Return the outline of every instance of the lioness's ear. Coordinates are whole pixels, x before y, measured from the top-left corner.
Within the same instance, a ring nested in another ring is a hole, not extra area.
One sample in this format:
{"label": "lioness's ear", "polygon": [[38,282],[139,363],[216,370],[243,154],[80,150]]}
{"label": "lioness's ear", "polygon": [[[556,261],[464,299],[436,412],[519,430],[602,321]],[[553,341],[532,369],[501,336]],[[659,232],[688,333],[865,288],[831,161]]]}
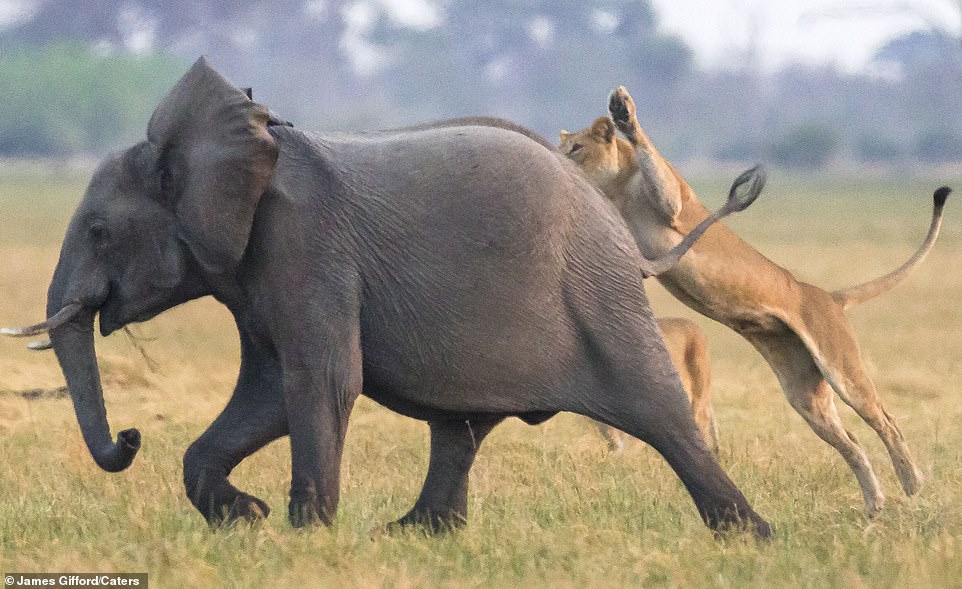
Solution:
{"label": "lioness's ear", "polygon": [[559,138],[562,142],[563,141],[572,134],[566,130],[562,129],[559,133]]}
{"label": "lioness's ear", "polygon": [[147,132],[148,141],[160,156],[160,173],[168,176],[175,193],[170,196],[186,242],[202,267],[213,274],[227,272],[236,268],[246,248],[256,208],[270,181],[278,154],[278,146],[267,129],[269,117],[267,108],[251,101],[245,93],[231,84],[212,68],[204,58],[200,58],[161,102],[151,117]]}
{"label": "lioness's ear", "polygon": [[616,129],[614,122],[610,116],[604,116],[596,119],[592,125],[591,130],[592,135],[596,137],[605,143],[610,143],[614,138]]}

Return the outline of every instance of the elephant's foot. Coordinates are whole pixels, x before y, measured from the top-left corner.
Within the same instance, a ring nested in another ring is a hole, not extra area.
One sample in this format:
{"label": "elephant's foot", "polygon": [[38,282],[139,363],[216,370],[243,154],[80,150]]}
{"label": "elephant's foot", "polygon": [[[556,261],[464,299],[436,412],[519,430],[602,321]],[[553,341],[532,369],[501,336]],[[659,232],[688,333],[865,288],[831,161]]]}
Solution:
{"label": "elephant's foot", "polygon": [[332,510],[325,508],[324,504],[318,496],[316,492],[306,491],[296,493],[292,491],[289,506],[289,520],[293,528],[300,528],[318,524],[331,525],[333,520],[330,514]]}
{"label": "elephant's foot", "polygon": [[188,497],[211,527],[219,527],[241,521],[253,522],[268,517],[270,509],[265,502],[234,487],[219,471],[185,468],[185,483]]}
{"label": "elephant's foot", "polygon": [[408,514],[393,522],[386,524],[385,531],[391,533],[406,529],[419,528],[430,534],[434,534],[450,532],[462,527],[467,523],[466,515],[460,511],[451,509],[441,510],[428,510],[412,509]]}
{"label": "elephant's foot", "polygon": [[713,531],[717,537],[721,537],[730,532],[748,532],[761,540],[770,540],[772,532],[770,525],[760,516],[750,508],[744,508],[740,509],[733,506],[726,509],[706,511],[702,513],[705,522]]}
{"label": "elephant's foot", "polygon": [[265,502],[254,496],[240,492],[236,492],[228,495],[211,496],[209,501],[205,503],[205,507],[197,506],[211,527],[217,528],[231,525],[238,522],[247,522],[252,523],[265,518],[269,515],[270,509]]}

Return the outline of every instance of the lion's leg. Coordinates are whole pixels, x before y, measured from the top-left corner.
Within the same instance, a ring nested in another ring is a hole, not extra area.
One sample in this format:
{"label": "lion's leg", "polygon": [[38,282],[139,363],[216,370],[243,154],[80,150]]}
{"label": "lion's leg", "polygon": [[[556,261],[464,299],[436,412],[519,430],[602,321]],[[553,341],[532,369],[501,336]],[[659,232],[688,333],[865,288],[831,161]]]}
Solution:
{"label": "lion's leg", "polygon": [[695,420],[712,451],[717,454],[719,450],[719,443],[717,426],[712,406],[710,385],[711,379],[710,360],[708,354],[707,344],[702,333],[699,331],[700,338],[692,341],[688,349],[683,376],[683,381],[690,396],[693,413]]}
{"label": "lion's leg", "polygon": [[912,495],[920,489],[923,477],[912,456],[905,439],[892,416],[884,409],[875,387],[864,367],[856,337],[843,308],[829,301],[827,293],[812,293],[808,295],[819,312],[806,314],[806,327],[803,336],[824,377],[839,396],[867,423],[873,428],[885,444],[906,495]]}
{"label": "lion's leg", "polygon": [[855,475],[860,485],[868,515],[873,517],[884,505],[884,495],[873,469],[858,441],[854,435],[845,429],[836,409],[833,391],[826,381],[819,379],[812,389],[811,382],[797,381],[787,392],[790,403],[808,423],[819,437],[834,447],[844,458]]}
{"label": "lion's leg", "polygon": [[826,368],[828,381],[846,404],[852,407],[860,417],[874,429],[886,446],[905,493],[910,496],[919,491],[923,477],[912,456],[907,443],[895,420],[884,408],[873,383],[866,373],[860,360],[857,347],[850,354],[855,357],[842,364],[847,370],[843,373],[835,369],[836,364]]}
{"label": "lion's leg", "polygon": [[632,98],[624,86],[620,86],[609,95],[609,112],[617,127],[634,147],[643,147],[650,142],[641,128],[637,118],[635,104]]}
{"label": "lion's leg", "polygon": [[617,453],[623,451],[627,434],[617,429],[600,422],[595,421],[595,424],[599,432],[606,442],[610,451]]}
{"label": "lion's leg", "polygon": [[692,414],[704,438],[712,451],[718,453],[718,435],[711,400],[710,382],[711,378],[710,362],[707,339],[703,331],[692,321],[681,318],[660,318],[656,321],[662,333],[673,363],[680,376],[692,408]]}
{"label": "lion's leg", "polygon": [[837,412],[832,389],[823,378],[807,349],[794,333],[787,332],[776,336],[753,337],[752,341],[773,368],[792,407],[802,416],[817,435],[836,449],[851,468],[861,488],[867,512],[871,517],[884,506],[884,495],[870,462],[854,435],[846,430]]}

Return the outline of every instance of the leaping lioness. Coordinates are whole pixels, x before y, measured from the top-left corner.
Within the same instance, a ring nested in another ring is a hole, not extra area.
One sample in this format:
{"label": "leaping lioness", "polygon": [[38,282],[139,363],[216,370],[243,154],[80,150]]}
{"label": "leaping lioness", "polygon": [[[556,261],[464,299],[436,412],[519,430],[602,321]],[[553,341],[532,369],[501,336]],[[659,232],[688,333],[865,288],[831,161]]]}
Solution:
{"label": "leaping lioness", "polygon": [[[884,495],[870,463],[854,436],[844,428],[835,407],[833,390],[875,430],[886,445],[906,495],[916,494],[922,484],[921,474],[893,417],[885,410],[864,367],[851,324],[843,311],[851,305],[882,294],[901,282],[924,259],[937,240],[949,187],[942,187],[934,192],[934,209],[930,229],[921,247],[904,265],[886,275],[858,286],[830,292],[800,281],[788,271],[769,260],[720,223],[710,228],[675,267],[658,276],[658,280],[677,298],[693,309],[724,324],[746,338],[770,364],[790,403],[821,438],[836,448],[852,469],[860,485],[869,516],[883,507]],[[591,127],[576,133],[561,132],[561,148],[619,208],[644,256],[653,257],[667,250],[708,214],[682,176],[662,157],[638,124],[634,102],[622,86],[609,96],[610,117],[598,118]],[[616,137],[616,125],[628,141]]]}

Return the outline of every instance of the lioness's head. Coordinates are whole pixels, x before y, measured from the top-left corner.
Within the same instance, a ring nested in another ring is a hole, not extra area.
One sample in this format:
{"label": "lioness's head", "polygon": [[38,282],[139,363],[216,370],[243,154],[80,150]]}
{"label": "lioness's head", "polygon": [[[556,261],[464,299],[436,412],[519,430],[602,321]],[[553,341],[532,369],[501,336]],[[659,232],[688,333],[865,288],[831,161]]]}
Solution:
{"label": "lioness's head", "polygon": [[621,159],[619,155],[619,142],[625,143],[626,148],[631,149],[627,142],[616,136],[615,124],[610,116],[603,116],[595,120],[591,127],[575,132],[560,131],[560,139],[559,150],[577,164],[592,183],[602,188],[621,173]]}

